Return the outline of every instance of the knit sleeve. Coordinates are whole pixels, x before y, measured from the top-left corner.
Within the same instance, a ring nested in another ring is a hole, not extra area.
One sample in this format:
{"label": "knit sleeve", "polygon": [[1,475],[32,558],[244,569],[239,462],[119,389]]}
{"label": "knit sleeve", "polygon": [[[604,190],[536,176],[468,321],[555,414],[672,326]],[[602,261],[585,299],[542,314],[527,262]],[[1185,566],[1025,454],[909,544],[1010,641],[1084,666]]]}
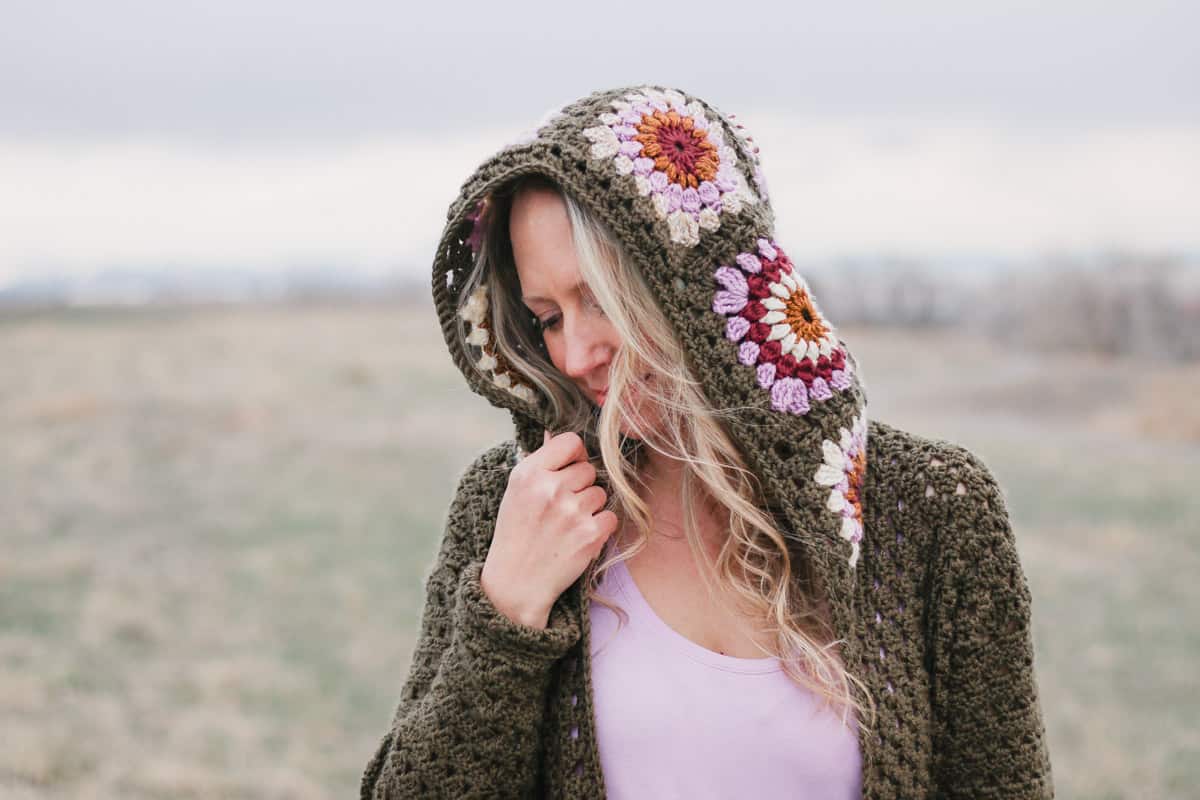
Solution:
{"label": "knit sleeve", "polygon": [[515,622],[496,609],[482,589],[479,579],[487,549],[477,544],[485,538],[477,528],[495,516],[485,509],[496,504],[506,481],[495,482],[508,472],[496,463],[495,448],[474,463],[460,481],[448,514],[443,540],[425,584],[425,602],[418,641],[389,731],[383,737],[361,778],[361,800],[389,798],[443,798],[527,797],[533,792],[539,767],[541,729],[552,666],[581,636],[579,621],[564,611],[563,603],[554,604],[545,630]]}
{"label": "knit sleeve", "polygon": [[936,606],[933,689],[935,759],[939,796],[971,798],[1053,798],[1051,769],[1035,672],[1031,624],[1031,594],[1019,559],[1006,505],[996,479],[978,457],[957,446],[945,459],[959,467],[953,509],[941,533],[941,577],[935,582]]}

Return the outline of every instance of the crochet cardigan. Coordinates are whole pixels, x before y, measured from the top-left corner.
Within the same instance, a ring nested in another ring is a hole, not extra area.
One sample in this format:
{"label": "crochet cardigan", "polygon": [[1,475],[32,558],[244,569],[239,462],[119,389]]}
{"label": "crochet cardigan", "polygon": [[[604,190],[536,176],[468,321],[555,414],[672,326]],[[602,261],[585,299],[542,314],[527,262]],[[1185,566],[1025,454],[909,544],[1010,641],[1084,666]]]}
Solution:
{"label": "crochet cardigan", "polygon": [[[725,429],[763,486],[763,502],[796,557],[810,560],[824,584],[843,663],[869,690],[879,713],[872,726],[859,725],[863,798],[969,797],[1044,798],[1054,795],[1033,657],[1030,598],[1002,491],[982,459],[953,442],[915,435],[869,417],[861,368],[778,241],[757,146],[735,117],[677,89],[642,85],[596,92],[552,111],[533,128],[489,157],[464,183],[452,205],[434,261],[432,295],[449,352],[471,389],[512,414],[516,436],[481,453],[459,478],[435,561],[427,575],[419,637],[392,721],[362,775],[361,798],[603,798],[604,784],[593,723],[586,587],[597,561],[555,600],[545,630],[522,625],[496,610],[479,582],[510,471],[521,456],[542,446],[542,430],[559,430],[546,398],[492,346],[492,303],[484,284],[468,285],[495,189],[524,173],[542,173],[591,209],[631,254],[685,350],[688,366],[713,404],[735,411]],[[581,431],[590,456],[598,459],[594,425]]]}

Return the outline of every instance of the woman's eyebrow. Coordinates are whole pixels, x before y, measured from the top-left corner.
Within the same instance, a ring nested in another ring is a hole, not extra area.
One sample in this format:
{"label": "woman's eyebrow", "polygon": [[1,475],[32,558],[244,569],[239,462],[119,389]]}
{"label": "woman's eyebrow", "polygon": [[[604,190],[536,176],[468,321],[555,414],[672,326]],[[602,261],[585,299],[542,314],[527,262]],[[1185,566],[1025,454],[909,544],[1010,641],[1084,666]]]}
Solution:
{"label": "woman's eyebrow", "polygon": [[[536,301],[540,301],[551,302],[550,299],[537,295],[528,296],[526,295],[522,295],[522,301],[527,304]],[[585,281],[581,280],[572,287],[572,291],[578,292],[588,290],[588,287]]]}

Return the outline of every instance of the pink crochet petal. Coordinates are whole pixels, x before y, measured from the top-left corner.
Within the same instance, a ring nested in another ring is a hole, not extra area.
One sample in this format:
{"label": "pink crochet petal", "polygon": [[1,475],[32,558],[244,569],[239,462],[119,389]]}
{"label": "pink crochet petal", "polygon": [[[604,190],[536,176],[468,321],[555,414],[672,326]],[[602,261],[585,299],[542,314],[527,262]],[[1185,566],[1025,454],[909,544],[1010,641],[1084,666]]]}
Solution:
{"label": "pink crochet petal", "polygon": [[729,318],[726,324],[726,338],[732,341],[739,341],[745,337],[749,330],[750,326],[750,322],[741,316],[735,316]]}
{"label": "pink crochet petal", "polygon": [[736,261],[740,267],[749,273],[754,274],[761,272],[761,262],[756,255],[748,253],[743,253],[736,256]]}
{"label": "pink crochet petal", "polygon": [[777,410],[797,414],[806,414],[809,409],[807,394],[803,381],[793,378],[783,378],[776,381],[771,389],[772,407]]}
{"label": "pink crochet petal", "polygon": [[716,293],[713,304],[713,310],[719,313],[726,314],[736,314],[745,306],[747,301],[745,295],[723,290]]}
{"label": "pink crochet petal", "polygon": [[809,393],[814,399],[822,401],[828,400],[832,397],[832,393],[824,378],[820,377],[816,377],[809,388]]}
{"label": "pink crochet petal", "polygon": [[845,391],[850,388],[851,382],[846,372],[842,370],[834,370],[831,375],[829,382],[831,386],[839,391]]}
{"label": "pink crochet petal", "polygon": [[775,379],[776,368],[774,362],[764,362],[757,367],[756,376],[759,386],[764,389],[770,388],[774,384]]}
{"label": "pink crochet petal", "polygon": [[752,366],[756,363],[759,352],[759,348],[758,344],[752,341],[743,341],[739,348],[739,362],[748,366]]}
{"label": "pink crochet petal", "polygon": [[741,271],[728,266],[721,266],[714,273],[714,277],[727,289],[732,293],[744,296],[748,294],[749,287],[744,275]]}

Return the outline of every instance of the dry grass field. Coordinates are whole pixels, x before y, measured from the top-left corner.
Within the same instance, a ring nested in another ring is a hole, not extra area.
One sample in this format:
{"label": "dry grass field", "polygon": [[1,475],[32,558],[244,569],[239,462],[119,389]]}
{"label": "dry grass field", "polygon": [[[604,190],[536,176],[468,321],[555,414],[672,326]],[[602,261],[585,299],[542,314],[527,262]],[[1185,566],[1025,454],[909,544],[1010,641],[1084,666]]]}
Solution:
{"label": "dry grass field", "polygon": [[[355,796],[362,767],[385,729],[407,668],[421,602],[421,579],[436,547],[455,477],[477,452],[511,434],[510,418],[470,392],[449,359],[430,309],[383,305],[67,311],[0,318],[0,795],[6,798],[318,798]],[[1033,597],[1037,661],[1058,793],[1063,798],[1200,798],[1200,624],[1200,367],[1103,360],[999,345],[953,333],[843,329],[863,369],[872,415],[919,433],[958,441],[982,456],[1004,485]]]}

